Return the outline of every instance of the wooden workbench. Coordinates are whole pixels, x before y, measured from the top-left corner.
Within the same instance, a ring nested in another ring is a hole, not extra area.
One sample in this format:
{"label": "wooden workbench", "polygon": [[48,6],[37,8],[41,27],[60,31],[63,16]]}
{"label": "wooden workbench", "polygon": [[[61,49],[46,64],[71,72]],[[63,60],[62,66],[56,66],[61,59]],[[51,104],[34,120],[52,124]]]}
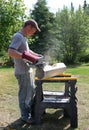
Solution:
{"label": "wooden workbench", "polygon": [[[58,108],[62,108],[64,112],[64,116],[68,116],[70,120],[70,123],[71,127],[76,128],[78,127],[78,120],[77,107],[77,103],[76,92],[77,88],[76,85],[77,79],[76,77],[72,77],[72,75],[70,74],[62,74],[55,77],[42,79],[35,78],[36,90],[35,102],[34,109],[34,116],[35,124],[40,124],[41,122],[41,117],[44,112],[46,108],[54,108],[54,109]],[[57,82],[62,83],[60,82],[64,83],[64,88],[63,92],[58,91],[54,92],[56,91],[43,91],[43,83],[54,83],[52,82]]]}

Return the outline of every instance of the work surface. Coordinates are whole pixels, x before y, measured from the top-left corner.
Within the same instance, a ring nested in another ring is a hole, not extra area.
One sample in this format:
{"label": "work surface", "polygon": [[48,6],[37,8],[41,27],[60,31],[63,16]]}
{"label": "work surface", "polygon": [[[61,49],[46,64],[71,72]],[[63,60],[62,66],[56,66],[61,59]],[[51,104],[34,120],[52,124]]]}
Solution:
{"label": "work surface", "polygon": [[64,73],[59,75],[58,75],[54,77],[46,78],[40,79],[36,77],[35,76],[35,80],[50,81],[55,81],[66,80],[64,81],[69,80],[77,80],[77,77],[73,77],[71,76],[73,75]]}

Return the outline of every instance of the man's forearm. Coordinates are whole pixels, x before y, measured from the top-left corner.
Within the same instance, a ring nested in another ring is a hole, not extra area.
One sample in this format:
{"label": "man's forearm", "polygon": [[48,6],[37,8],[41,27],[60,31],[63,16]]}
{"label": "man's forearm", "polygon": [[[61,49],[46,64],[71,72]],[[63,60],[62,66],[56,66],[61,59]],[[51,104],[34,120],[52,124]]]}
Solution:
{"label": "man's forearm", "polygon": [[22,53],[21,53],[16,50],[12,49],[8,49],[8,55],[13,58],[21,59],[22,57]]}
{"label": "man's forearm", "polygon": [[34,52],[31,50],[29,50],[31,53],[37,56],[39,56],[39,54]]}

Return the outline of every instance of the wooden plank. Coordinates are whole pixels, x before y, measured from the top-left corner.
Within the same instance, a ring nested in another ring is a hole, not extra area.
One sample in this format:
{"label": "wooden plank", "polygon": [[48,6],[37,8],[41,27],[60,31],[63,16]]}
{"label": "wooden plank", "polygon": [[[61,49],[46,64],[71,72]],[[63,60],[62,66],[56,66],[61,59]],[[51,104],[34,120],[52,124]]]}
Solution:
{"label": "wooden plank", "polygon": [[43,91],[43,94],[45,95],[52,96],[56,96],[54,95],[59,96],[65,95],[64,94],[64,92],[51,91]]}
{"label": "wooden plank", "polygon": [[48,102],[49,104],[52,103],[66,103],[70,101],[70,98],[61,98],[57,99],[53,98],[44,98],[43,102]]}
{"label": "wooden plank", "polygon": [[36,80],[49,81],[64,81],[73,80],[77,80],[77,77],[52,77],[50,78],[38,79],[36,76],[35,79]]}
{"label": "wooden plank", "polygon": [[61,76],[66,77],[71,77],[73,75],[68,73],[67,73],[63,73],[56,76],[60,76],[63,77]]}

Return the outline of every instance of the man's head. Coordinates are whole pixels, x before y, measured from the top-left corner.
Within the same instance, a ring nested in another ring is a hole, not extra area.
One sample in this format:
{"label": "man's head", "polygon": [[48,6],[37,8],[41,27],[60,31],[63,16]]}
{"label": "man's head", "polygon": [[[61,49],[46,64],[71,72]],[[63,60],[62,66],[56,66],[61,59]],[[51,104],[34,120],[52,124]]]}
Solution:
{"label": "man's head", "polygon": [[35,20],[31,19],[32,20],[29,20],[24,23],[24,27],[28,26],[29,25],[37,29],[38,33],[39,32],[41,31],[39,27],[38,26],[37,22]]}
{"label": "man's head", "polygon": [[39,27],[38,26],[37,22],[35,20],[31,19],[31,20],[26,21],[23,26],[23,28],[25,31],[25,35],[30,35],[30,36],[34,34],[34,33],[38,31],[39,33],[41,31]]}

